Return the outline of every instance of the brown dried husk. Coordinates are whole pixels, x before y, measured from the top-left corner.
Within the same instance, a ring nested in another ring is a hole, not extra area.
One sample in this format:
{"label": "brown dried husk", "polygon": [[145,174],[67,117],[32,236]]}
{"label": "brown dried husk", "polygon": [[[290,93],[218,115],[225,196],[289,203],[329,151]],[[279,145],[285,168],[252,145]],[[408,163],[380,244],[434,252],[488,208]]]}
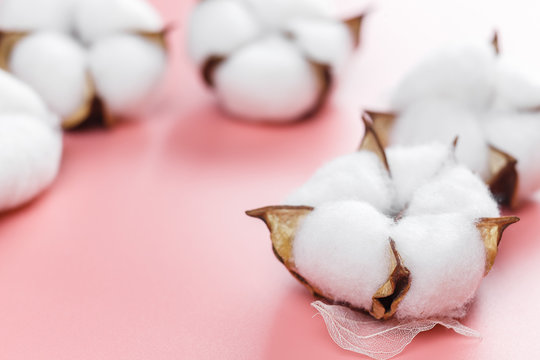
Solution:
{"label": "brown dried husk", "polygon": [[[84,129],[92,127],[110,127],[117,123],[118,119],[110,110],[107,105],[97,93],[92,76],[88,72],[84,99],[80,106],[71,114],[62,119],[62,127],[66,130],[73,130]],[[9,61],[13,50],[19,41],[31,34],[31,32],[17,31],[19,32],[0,31],[0,67],[5,71],[10,72],[9,65]],[[166,28],[158,32],[133,32],[137,35],[150,41],[167,50],[166,36],[170,28]]]}

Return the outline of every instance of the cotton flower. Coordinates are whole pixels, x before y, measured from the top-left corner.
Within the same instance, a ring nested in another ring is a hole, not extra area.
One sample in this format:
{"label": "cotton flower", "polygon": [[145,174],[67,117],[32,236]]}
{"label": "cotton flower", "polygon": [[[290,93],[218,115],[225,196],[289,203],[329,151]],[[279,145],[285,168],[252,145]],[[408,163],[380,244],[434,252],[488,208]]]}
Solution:
{"label": "cotton flower", "polygon": [[93,118],[101,123],[110,124],[117,117],[130,114],[152,91],[160,79],[166,65],[166,53],[164,41],[164,26],[159,14],[143,0],[5,0],[0,5],[0,29],[2,33],[0,44],[0,65],[31,86],[41,95],[50,109],[61,117],[63,128],[74,128]]}
{"label": "cotton flower", "polygon": [[60,164],[62,148],[62,134],[59,124],[60,120],[49,111],[39,96],[28,86],[0,69],[0,211],[8,210],[24,204],[36,196],[48,187],[56,177]]}
{"label": "cotton flower", "polygon": [[333,76],[343,66],[358,40],[361,17],[345,22],[337,21],[324,0],[203,0],[195,9],[190,20],[188,34],[189,53],[199,67],[207,83],[215,92],[221,106],[234,116],[255,121],[286,122],[298,120],[312,115],[320,108],[327,97]]}
{"label": "cotton flower", "polygon": [[[520,200],[530,197],[540,185],[540,87],[530,83],[503,62],[495,47],[481,46],[467,46],[446,49],[422,62],[407,75],[397,87],[391,100],[392,114],[386,114],[385,126],[389,132],[387,139],[388,144],[416,145],[436,140],[448,142],[459,136],[456,154],[459,161],[467,166],[489,184],[497,199],[503,204],[513,206]],[[388,116],[393,117],[390,125]]]}
{"label": "cotton flower", "polygon": [[501,218],[497,205],[485,183],[466,167],[456,162],[454,145],[435,143],[407,147],[397,146],[384,149],[370,123],[366,122],[367,134],[360,149],[356,154],[340,157],[323,166],[311,179],[288,198],[285,205],[262,208],[248,212],[249,216],[258,217],[265,221],[270,231],[275,253],[293,275],[304,284],[316,295],[332,303],[344,304],[354,309],[367,311],[377,319],[388,319],[394,316],[400,319],[462,318],[483,277],[492,267],[503,230],[518,219],[514,217]]}

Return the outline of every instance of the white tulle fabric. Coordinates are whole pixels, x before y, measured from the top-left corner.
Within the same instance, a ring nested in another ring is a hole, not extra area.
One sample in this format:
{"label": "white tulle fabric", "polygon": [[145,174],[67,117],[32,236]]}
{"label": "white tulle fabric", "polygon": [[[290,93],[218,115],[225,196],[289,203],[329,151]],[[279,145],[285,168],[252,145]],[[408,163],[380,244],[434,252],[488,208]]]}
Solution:
{"label": "white tulle fabric", "polygon": [[437,325],[441,325],[456,332],[456,333],[467,337],[480,338],[480,333],[461,324],[458,320],[449,318],[426,319],[405,321],[391,320],[383,321],[377,320],[366,314],[354,311],[346,307],[338,305],[328,305],[321,301],[316,301],[311,304],[319,313],[323,317],[330,335],[336,344],[346,350],[362,354],[378,360],[390,359],[403,351],[408,344],[421,332],[430,330]]}

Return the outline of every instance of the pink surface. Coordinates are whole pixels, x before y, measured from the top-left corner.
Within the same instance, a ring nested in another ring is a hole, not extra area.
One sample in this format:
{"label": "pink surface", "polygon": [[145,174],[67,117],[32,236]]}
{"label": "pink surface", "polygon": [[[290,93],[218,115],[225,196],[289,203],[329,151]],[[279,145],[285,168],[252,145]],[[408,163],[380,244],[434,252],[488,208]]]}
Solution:
{"label": "pink surface", "polygon": [[[342,81],[333,102],[317,119],[289,127],[254,126],[231,120],[220,113],[185,56],[183,37],[191,2],[154,0],[165,16],[179,25],[171,38],[173,58],[164,90],[152,119],[106,131],[68,134],[62,171],[54,187],[30,205],[0,217],[0,359],[351,359],[364,357],[339,349],[328,336],[323,321],[310,306],[311,298],[273,257],[266,229],[258,222],[243,215],[244,210],[279,202],[288,192],[308,178],[323,161],[355,149],[362,131],[357,118],[360,105],[383,106],[385,95],[401,74],[441,39],[464,36],[486,40],[496,24],[501,29],[503,47],[525,62],[534,63],[538,12],[531,11],[528,1],[473,2],[467,1],[383,1],[367,23],[363,47],[351,65],[349,76]],[[523,221],[508,231],[495,266],[480,288],[478,297],[464,323],[482,333],[483,341],[464,338],[441,328],[419,335],[398,359],[482,359],[537,358],[540,354],[537,325],[540,319],[538,277],[540,273],[540,206],[532,203],[518,213]]]}

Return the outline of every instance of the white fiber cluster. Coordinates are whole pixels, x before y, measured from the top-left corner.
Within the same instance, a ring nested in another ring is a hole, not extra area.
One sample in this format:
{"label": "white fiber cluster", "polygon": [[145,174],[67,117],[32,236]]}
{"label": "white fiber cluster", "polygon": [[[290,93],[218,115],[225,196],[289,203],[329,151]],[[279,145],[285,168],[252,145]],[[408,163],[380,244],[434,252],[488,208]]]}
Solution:
{"label": "white fiber cluster", "polygon": [[391,136],[391,144],[415,145],[436,140],[446,142],[458,136],[457,158],[485,180],[489,179],[490,174],[488,169],[489,144],[517,158],[520,181],[517,198],[523,199],[529,197],[540,185],[540,164],[538,160],[540,151],[540,86],[531,83],[507,67],[492,47],[471,46],[446,50],[422,62],[405,77],[395,91],[392,101],[392,107],[399,115]]}
{"label": "white fiber cluster", "polygon": [[396,316],[400,318],[422,318],[442,316],[460,317],[465,314],[466,306],[473,298],[485,270],[485,252],[483,242],[475,224],[481,217],[499,217],[499,210],[486,185],[465,166],[457,164],[451,145],[432,144],[409,147],[392,147],[387,150],[388,171],[374,154],[365,150],[341,157],[322,167],[310,180],[287,199],[286,204],[312,206],[316,209],[306,217],[300,226],[293,244],[293,257],[298,273],[327,297],[366,310],[371,310],[372,297],[388,279],[392,268],[390,239],[394,240],[405,266],[411,273],[411,287],[398,307]]}
{"label": "white fiber cluster", "polygon": [[202,68],[209,60],[218,58],[222,60],[212,75],[212,86],[222,107],[234,116],[254,121],[288,122],[300,119],[316,108],[327,85],[322,77],[320,65],[328,66],[333,73],[341,68],[352,51],[354,44],[352,33],[347,26],[333,17],[326,0],[204,0],[199,3],[191,16],[188,32],[188,50],[194,61]]}
{"label": "white fiber cluster", "polygon": [[62,150],[62,135],[59,125],[59,119],[49,111],[39,96],[29,87],[5,72],[0,70],[0,211],[8,210],[26,203],[47,188],[53,181],[57,175],[60,163]]}
{"label": "white fiber cluster", "polygon": [[88,101],[89,95],[95,87],[98,95],[115,113],[124,114],[133,105],[141,102],[148,96],[161,77],[166,64],[165,49],[155,41],[141,35],[145,33],[158,33],[164,29],[162,21],[156,11],[144,0],[9,0],[3,0],[0,4],[0,29],[5,32],[26,30],[29,34],[16,43],[9,58],[9,71],[33,87],[45,100],[50,109],[65,119],[69,117]]}

